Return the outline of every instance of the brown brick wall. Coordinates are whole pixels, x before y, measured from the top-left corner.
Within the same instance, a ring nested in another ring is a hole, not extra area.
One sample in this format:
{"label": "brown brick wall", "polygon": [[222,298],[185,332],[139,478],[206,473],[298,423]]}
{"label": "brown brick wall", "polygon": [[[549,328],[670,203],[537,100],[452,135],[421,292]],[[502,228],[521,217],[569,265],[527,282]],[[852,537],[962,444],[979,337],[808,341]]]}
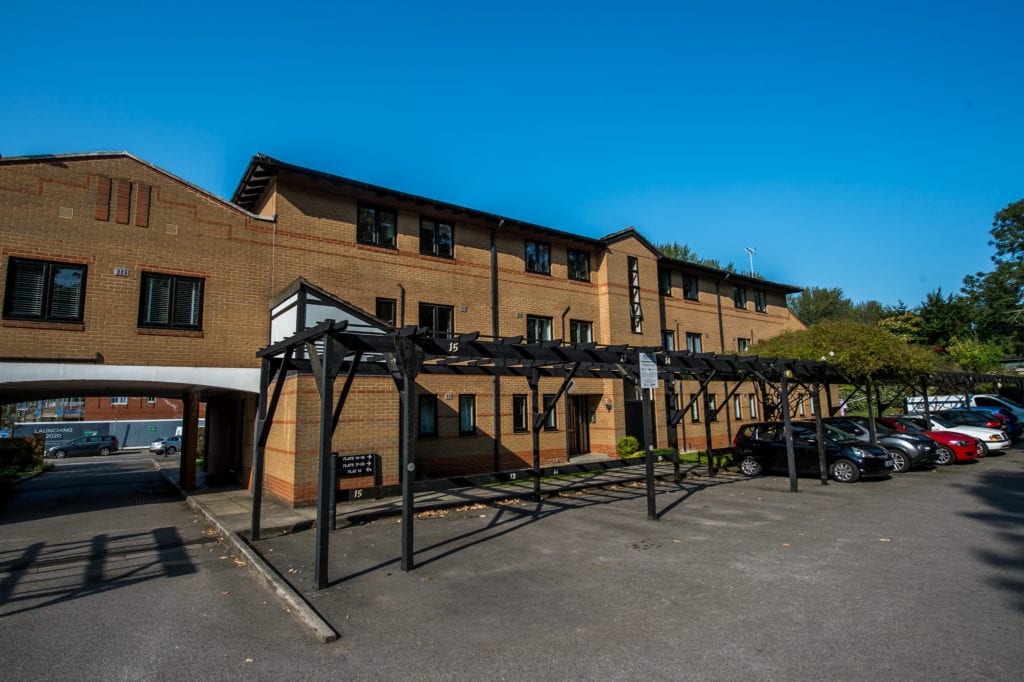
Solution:
{"label": "brown brick wall", "polygon": [[[0,319],[0,340],[8,356],[88,358],[100,351],[108,364],[258,367],[255,351],[269,342],[269,299],[299,277],[372,313],[378,296],[405,302],[405,324],[417,323],[420,302],[453,306],[456,332],[491,333],[491,234],[498,250],[499,335],[525,335],[527,315],[551,317],[554,337],[568,337],[569,320],[591,321],[597,343],[659,347],[662,329],[678,330],[677,348],[685,348],[685,331],[701,332],[705,351],[720,351],[714,282],[703,276],[699,302],[659,296],[657,256],[635,236],[615,241],[606,249],[561,235],[478,222],[463,212],[281,172],[258,205],[257,214],[277,217],[277,222],[261,221],[129,156],[40,162],[0,162],[0,267],[5,274],[9,256],[82,263],[88,266],[84,323],[47,324]],[[494,470],[495,419],[491,378],[421,376],[417,391],[438,395],[439,435],[417,441],[417,460],[421,477]],[[313,501],[317,477],[319,410],[314,381],[288,378],[267,447],[266,489],[277,498],[299,505]],[[386,483],[398,482],[398,394],[390,379],[359,379],[350,396],[332,446],[340,453],[378,452],[382,457]],[[143,271],[201,277],[206,281],[202,332],[148,330],[137,326],[141,277]],[[752,285],[746,311],[733,308],[731,283],[723,285],[722,313],[726,352],[734,352],[737,337],[757,340],[800,325],[785,309],[783,292],[768,290],[768,312],[754,313]],[[572,393],[587,396],[595,418],[589,426],[591,451],[612,454],[625,428],[623,387],[620,380],[579,379]],[[512,432],[512,394],[529,394],[525,379],[504,377],[499,414],[502,438],[497,457],[499,468],[520,468],[532,465],[532,436]],[[397,249],[356,243],[356,216],[359,203],[397,210]],[[451,221],[455,227],[455,252],[452,260],[419,254],[420,217]],[[630,332],[628,257],[639,258],[644,333]],[[566,461],[565,413],[559,405],[558,429],[540,434],[543,465]],[[550,244],[551,275],[526,273],[523,256],[526,238]],[[567,248],[589,251],[592,280],[580,283],[567,277]],[[458,434],[458,395],[476,395],[477,435]],[[252,405],[244,426],[244,474],[251,467]],[[686,439],[691,447],[703,447],[703,426],[686,420]],[[660,445],[666,444],[663,393],[654,395]],[[723,417],[714,427],[716,447],[728,440]],[[556,393],[560,382],[544,379],[540,393]],[[683,386],[683,401],[696,388]],[[7,279],[0,275],[0,295]]]}

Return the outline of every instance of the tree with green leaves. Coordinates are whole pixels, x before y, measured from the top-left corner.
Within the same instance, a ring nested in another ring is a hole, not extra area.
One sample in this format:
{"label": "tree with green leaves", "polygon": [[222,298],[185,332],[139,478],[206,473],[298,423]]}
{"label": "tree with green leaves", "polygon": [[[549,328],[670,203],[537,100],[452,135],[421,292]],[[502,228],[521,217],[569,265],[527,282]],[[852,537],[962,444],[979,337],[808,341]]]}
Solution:
{"label": "tree with green leaves", "polygon": [[853,302],[845,296],[841,288],[810,287],[787,297],[787,304],[789,308],[801,321],[810,326],[826,320],[849,319],[853,317]]}
{"label": "tree with green leaves", "polygon": [[1001,345],[1009,354],[1018,355],[1024,353],[1024,198],[1007,206],[995,214],[989,244],[995,248],[995,255],[991,256],[995,267],[989,274],[980,272],[964,278],[963,295],[971,309],[976,337],[979,341]]}

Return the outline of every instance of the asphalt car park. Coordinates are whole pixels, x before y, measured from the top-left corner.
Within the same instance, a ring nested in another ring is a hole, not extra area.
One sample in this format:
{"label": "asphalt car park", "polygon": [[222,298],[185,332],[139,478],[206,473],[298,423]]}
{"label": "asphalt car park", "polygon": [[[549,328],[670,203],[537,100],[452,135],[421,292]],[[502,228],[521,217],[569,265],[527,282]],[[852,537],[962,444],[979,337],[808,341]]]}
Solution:
{"label": "asphalt car park", "polygon": [[416,518],[416,570],[400,571],[401,524],[392,517],[332,533],[330,586],[313,590],[313,532],[281,535],[254,544],[339,632],[351,671],[373,670],[377,678],[516,679],[1018,679],[1024,656],[1018,640],[1024,617],[1021,523],[1024,519],[1024,454],[1016,447],[1008,456],[961,466],[926,469],[850,486],[800,478],[799,493],[789,493],[787,478],[726,476],[658,484],[659,521],[646,519],[644,489],[627,485],[491,506],[469,504],[454,511],[423,513]]}

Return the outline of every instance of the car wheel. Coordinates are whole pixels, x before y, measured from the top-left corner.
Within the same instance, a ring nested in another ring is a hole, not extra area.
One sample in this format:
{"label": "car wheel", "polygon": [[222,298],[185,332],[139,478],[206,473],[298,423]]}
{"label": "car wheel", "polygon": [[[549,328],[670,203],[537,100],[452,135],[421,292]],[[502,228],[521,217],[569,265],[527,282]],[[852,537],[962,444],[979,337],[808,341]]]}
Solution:
{"label": "car wheel", "polygon": [[937,449],[937,456],[935,462],[938,465],[943,466],[950,465],[955,463],[955,456],[952,450],[945,446],[939,446]]}
{"label": "car wheel", "polygon": [[989,449],[987,445],[984,441],[979,441],[979,457],[986,457],[989,453]]}
{"label": "car wheel", "polygon": [[753,455],[747,455],[739,462],[739,469],[744,475],[752,477],[761,475],[763,472],[763,466]]}
{"label": "car wheel", "polygon": [[57,450],[53,453],[53,457],[58,458],[65,458],[67,454],[65,450]]}
{"label": "car wheel", "polygon": [[102,447],[99,451],[99,455],[102,456],[106,456],[110,455],[111,451],[110,448],[106,447]]}
{"label": "car wheel", "polygon": [[166,454],[171,456],[175,455],[177,451],[175,447],[171,446],[166,449]]}
{"label": "car wheel", "polygon": [[839,459],[830,466],[830,474],[834,480],[844,483],[853,483],[860,479],[860,473],[855,464],[851,461],[847,459]]}
{"label": "car wheel", "polygon": [[902,451],[893,447],[890,451],[894,463],[893,470],[897,473],[903,473],[909,470],[911,467],[910,458]]}

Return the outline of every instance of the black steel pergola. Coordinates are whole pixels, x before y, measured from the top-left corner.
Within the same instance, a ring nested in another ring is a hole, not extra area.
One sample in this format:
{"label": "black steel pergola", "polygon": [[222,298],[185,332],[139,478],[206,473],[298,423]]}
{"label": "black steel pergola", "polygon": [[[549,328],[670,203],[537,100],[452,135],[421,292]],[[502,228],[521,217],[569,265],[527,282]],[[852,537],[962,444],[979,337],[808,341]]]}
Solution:
{"label": "black steel pergola", "polygon": [[[817,427],[822,485],[827,483],[820,395],[823,388],[829,401],[827,412],[832,413],[830,385],[851,382],[828,363],[750,356],[720,355],[591,343],[571,344],[556,340],[525,344],[522,337],[484,338],[477,332],[440,338],[424,328],[411,326],[385,332],[350,331],[345,323],[328,320],[257,352],[262,362],[260,392],[252,466],[252,540],[259,540],[265,448],[285,379],[290,373],[314,376],[320,397],[320,432],[315,575],[317,590],[327,586],[327,557],[337,481],[332,466],[331,442],[356,377],[390,377],[399,394],[402,519],[402,570],[413,570],[415,449],[413,404],[417,376],[424,375],[519,377],[526,380],[531,396],[532,467],[525,472],[533,478],[533,495],[541,498],[540,434],[546,420],[564,396],[574,378],[621,379],[640,387],[642,365],[655,363],[657,378],[665,390],[665,413],[675,478],[679,481],[680,468],[677,428],[696,401],[702,402],[709,476],[715,473],[711,444],[711,423],[743,386],[752,382],[760,396],[764,419],[784,421],[791,490],[797,491],[789,404],[792,386],[802,386],[811,397]],[[643,390],[644,456],[648,517],[657,520],[650,390]],[[562,380],[553,399],[542,405],[538,388],[542,377]],[[680,405],[675,382],[697,382],[699,389],[684,406]],[[712,405],[708,385],[721,381],[732,387],[720,404]],[[335,383],[342,375],[345,379],[335,402]],[[977,381],[992,375],[970,375]]]}

